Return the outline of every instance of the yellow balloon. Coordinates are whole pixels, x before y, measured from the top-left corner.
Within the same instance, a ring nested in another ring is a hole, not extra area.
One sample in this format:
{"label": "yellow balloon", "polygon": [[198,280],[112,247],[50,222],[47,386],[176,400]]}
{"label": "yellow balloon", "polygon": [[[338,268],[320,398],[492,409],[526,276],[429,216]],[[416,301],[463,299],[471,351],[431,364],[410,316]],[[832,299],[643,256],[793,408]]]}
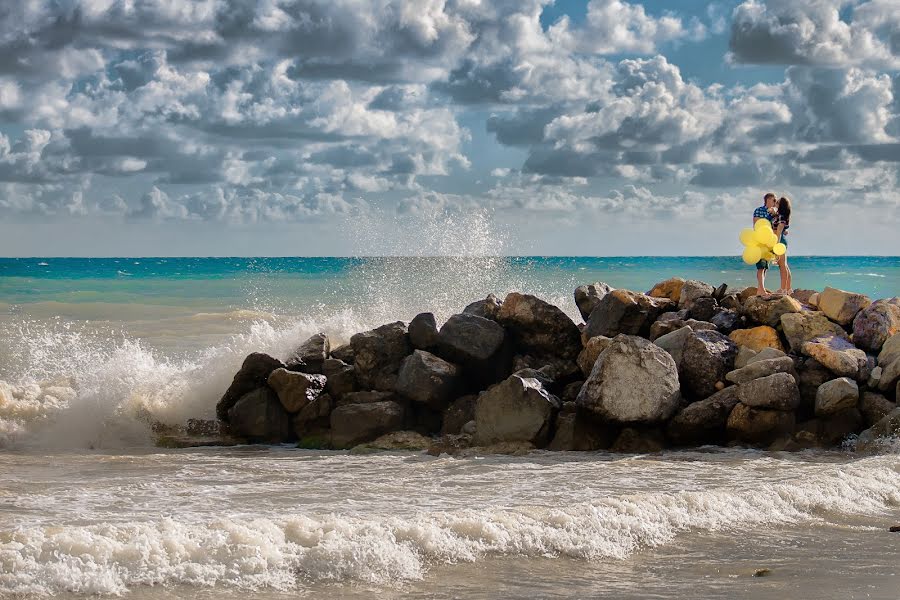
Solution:
{"label": "yellow balloon", "polygon": [[749,228],[745,228],[740,233],[740,240],[742,244],[746,246],[750,246],[756,243],[754,236],[754,230]]}
{"label": "yellow balloon", "polygon": [[745,249],[742,256],[743,260],[746,264],[754,264],[758,262],[762,257],[762,252],[760,248],[752,246],[745,247]]}
{"label": "yellow balloon", "polygon": [[776,257],[776,255],[770,251],[766,251],[765,253],[764,251],[762,258],[768,261],[773,261]]}
{"label": "yellow balloon", "polygon": [[754,225],[754,228],[757,232],[761,229],[767,229],[771,230],[771,222],[767,219],[762,218],[758,219]]}
{"label": "yellow balloon", "polygon": [[768,238],[766,245],[771,248],[772,247],[778,243],[778,239],[777,235],[773,232]]}
{"label": "yellow balloon", "polygon": [[764,228],[756,228],[753,236],[756,243],[764,246],[768,246],[767,242],[768,242],[771,232],[771,231]]}
{"label": "yellow balloon", "polygon": [[786,252],[786,245],[783,243],[777,243],[773,246],[772,250],[775,255],[780,256],[784,255]]}

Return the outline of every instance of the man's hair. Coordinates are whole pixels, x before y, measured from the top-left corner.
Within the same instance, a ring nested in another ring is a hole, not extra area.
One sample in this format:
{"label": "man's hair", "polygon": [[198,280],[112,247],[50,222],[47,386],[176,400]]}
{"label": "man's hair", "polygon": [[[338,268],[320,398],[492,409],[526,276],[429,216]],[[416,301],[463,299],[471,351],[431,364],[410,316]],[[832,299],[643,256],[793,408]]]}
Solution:
{"label": "man's hair", "polygon": [[768,200],[770,198],[775,199],[776,197],[774,193],[769,192],[764,195],[764,202]]}

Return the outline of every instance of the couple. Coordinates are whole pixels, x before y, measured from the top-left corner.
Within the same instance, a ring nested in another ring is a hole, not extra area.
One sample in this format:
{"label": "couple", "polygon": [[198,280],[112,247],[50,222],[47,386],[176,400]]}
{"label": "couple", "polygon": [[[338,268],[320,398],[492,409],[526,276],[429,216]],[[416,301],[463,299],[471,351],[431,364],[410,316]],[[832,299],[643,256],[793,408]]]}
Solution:
{"label": "couple", "polygon": [[[786,196],[776,200],[776,196],[772,193],[767,193],[764,197],[764,204],[756,209],[753,214],[753,220],[754,226],[759,219],[767,219],[771,223],[779,242],[788,245],[787,238],[791,215],[791,202]],[[787,252],[781,256],[777,257],[776,261],[780,270],[781,285],[776,293],[785,294],[791,294],[792,274],[787,262]],[[765,277],[769,264],[767,260],[763,259],[757,263],[757,295],[765,295],[769,293],[765,287]]]}

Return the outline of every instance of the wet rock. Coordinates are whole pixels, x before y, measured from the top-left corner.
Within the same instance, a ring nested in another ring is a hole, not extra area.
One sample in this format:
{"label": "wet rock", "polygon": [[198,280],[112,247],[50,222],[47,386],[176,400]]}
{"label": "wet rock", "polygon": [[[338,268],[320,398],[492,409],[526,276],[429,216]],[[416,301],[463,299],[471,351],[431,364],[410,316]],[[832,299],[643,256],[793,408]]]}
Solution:
{"label": "wet rock", "polygon": [[295,434],[299,439],[311,432],[321,432],[329,428],[329,423],[328,419],[334,406],[334,402],[331,396],[327,394],[322,394],[303,407],[293,418],[292,423]]}
{"label": "wet rock", "polygon": [[857,443],[857,449],[862,451],[876,449],[880,440],[884,440],[888,438],[900,436],[900,407],[893,410],[874,425],[860,433]]}
{"label": "wet rock", "polygon": [[664,298],[678,302],[680,299],[682,290],[685,280],[679,277],[673,277],[656,284],[646,295],[659,298]]}
{"label": "wet rock", "polygon": [[776,373],[765,377],[755,379],[738,385],[737,395],[741,404],[753,408],[768,409],[786,411],[792,411],[800,405],[800,394],[798,386],[794,377],[787,373]]}
{"label": "wet rock", "polygon": [[891,337],[900,333],[900,296],[890,299],[878,300],[860,311],[853,320],[853,338],[854,344],[865,350],[877,353],[881,350],[886,341]]}
{"label": "wet rock", "polygon": [[463,314],[468,314],[491,320],[496,320],[503,302],[493,294],[489,294],[485,299],[474,302],[464,307]]}
{"label": "wet rock", "polygon": [[788,411],[755,408],[739,402],[730,413],[726,427],[729,438],[746,443],[765,446],[781,438],[787,437],[792,433],[795,423],[795,417],[793,413]]}
{"label": "wet rock", "polygon": [[391,400],[358,404],[348,404],[336,407],[331,413],[330,417],[332,445],[336,448],[349,448],[365,442],[373,440],[385,434],[402,429],[404,421],[404,411],[401,405]]}
{"label": "wet rock", "polygon": [[725,437],[727,419],[733,409],[738,404],[737,388],[733,386],[723,389],[704,400],[692,403],[686,406],[669,421],[666,432],[673,444],[681,446],[691,446],[709,444],[718,444],[724,441]]}
{"label": "wet rock", "polygon": [[323,362],[322,371],[326,378],[325,392],[329,394],[336,399],[340,399],[346,394],[357,391],[358,387],[354,367],[339,359],[331,358]]}
{"label": "wet rock", "polygon": [[245,358],[240,369],[235,375],[231,384],[217,404],[216,413],[218,419],[227,423],[230,422],[228,414],[230,409],[235,405],[242,396],[258,388],[265,386],[269,376],[274,370],[285,366],[281,361],[263,353],[252,353]]}
{"label": "wet rock", "polygon": [[784,348],[776,330],[772,327],[765,325],[747,329],[739,329],[731,332],[729,336],[738,346],[747,347],[758,352],[766,348],[773,348],[783,352]]}
{"label": "wet rock", "polygon": [[742,326],[741,316],[734,310],[723,308],[719,308],[709,320],[714,325],[718,331],[727,335]]}
{"label": "wet rock", "polygon": [[457,435],[443,435],[433,441],[426,451],[428,455],[435,456],[439,456],[444,455],[457,456],[463,451],[471,446],[472,438],[470,434],[459,434]]}
{"label": "wet rock", "polygon": [[728,284],[722,283],[715,289],[712,296],[718,301],[720,301],[726,296],[728,289]]}
{"label": "wet rock", "polygon": [[365,404],[389,401],[397,401],[396,393],[387,391],[364,390],[346,394],[335,403],[339,406],[350,404]]}
{"label": "wet rock", "polygon": [[802,312],[802,305],[796,300],[789,296],[777,295],[769,295],[765,296],[754,296],[745,301],[743,305],[743,312],[751,320],[763,325],[767,325],[774,328],[780,323],[782,315]]}
{"label": "wet rock", "polygon": [[801,408],[804,416],[812,415],[814,411],[815,400],[818,388],[822,384],[834,378],[834,375],[817,361],[813,359],[808,359],[802,363],[798,371],[799,377],[798,383],[801,391]]}
{"label": "wet rock", "polygon": [[691,317],[697,320],[708,322],[712,322],[712,320],[719,312],[718,302],[713,297],[702,297],[692,301],[689,308]]}
{"label": "wet rock", "polygon": [[479,372],[488,371],[498,359],[502,351],[506,337],[503,327],[492,320],[470,314],[458,314],[450,317],[440,329],[437,353],[441,358]]}
{"label": "wet rock", "polygon": [[413,401],[425,404],[437,410],[443,410],[453,398],[457,397],[462,385],[460,368],[424,350],[415,350],[411,355],[406,357],[401,364],[397,379],[396,391],[403,396]]}
{"label": "wet rock", "polygon": [[340,360],[345,363],[353,365],[354,359],[354,351],[352,346],[350,343],[343,345],[332,349],[331,354],[332,358]]}
{"label": "wet rock", "polygon": [[442,435],[455,434],[461,433],[464,425],[469,422],[475,420],[475,407],[477,399],[477,395],[466,395],[456,399],[444,410],[441,432]]}
{"label": "wet rock", "polygon": [[323,375],[309,374],[290,371],[284,368],[279,368],[272,372],[268,378],[267,383],[276,393],[279,400],[287,412],[296,413],[318,397],[324,390],[327,378]]}
{"label": "wet rock", "polygon": [[585,382],[582,380],[578,380],[565,386],[561,395],[560,396],[560,400],[565,404],[570,402],[573,408],[578,395]]}
{"label": "wet rock", "polygon": [[855,407],[851,407],[821,418],[821,423],[819,435],[819,441],[822,446],[829,447],[838,445],[846,441],[848,437],[857,433],[861,430],[863,422],[863,418],[859,410]]}
{"label": "wet rock", "polygon": [[351,454],[364,454],[376,451],[425,451],[432,445],[432,439],[414,431],[397,431],[391,433],[385,434],[370,442],[356,446],[351,449]]}
{"label": "wet rock", "polygon": [[531,295],[514,292],[507,295],[499,311],[498,320],[510,333],[516,348],[532,353],[557,356],[574,360],[582,349],[580,332],[574,322],[559,308]]}
{"label": "wet rock", "polygon": [[577,363],[581,372],[585,377],[589,376],[595,362],[600,353],[607,348],[613,339],[603,336],[596,336],[589,339],[577,359]]}
{"label": "wet rock", "polygon": [[513,372],[523,369],[532,369],[541,372],[542,376],[546,377],[562,385],[582,375],[576,361],[571,359],[562,358],[554,356],[536,355],[528,355],[521,355],[513,357]]}
{"label": "wet rock", "polygon": [[867,357],[865,353],[854,346],[844,338],[828,334],[830,335],[821,336],[803,344],[802,349],[803,354],[814,359],[838,376],[845,376],[860,379],[864,372],[867,378]]}
{"label": "wet rock", "polygon": [[675,412],[680,401],[680,388],[676,363],[665,350],[646,340],[634,336],[620,335],[615,338],[609,346],[598,358],[577,399],[578,406],[606,420],[622,423],[654,423],[666,420]]}
{"label": "wet rock", "polygon": [[717,391],[717,382],[723,381],[727,373],[732,370],[737,352],[737,346],[727,337],[716,331],[692,331],[684,345],[681,360],[677,364],[683,391],[689,396],[695,398],[707,398]]}
{"label": "wet rock", "polygon": [[350,342],[354,352],[354,365],[358,382],[365,388],[386,391],[395,388],[397,372],[404,358],[413,351],[409,342],[406,324],[399,321],[381,326],[373,330],[353,335]]}
{"label": "wet rock", "polygon": [[622,429],[610,448],[610,451],[618,453],[639,454],[645,454],[659,452],[665,448],[665,438],[663,434],[659,429],[653,428],[640,428],[627,427]]}
{"label": "wet rock", "polygon": [[254,442],[279,443],[286,441],[289,437],[291,432],[291,424],[289,415],[280,402],[274,391],[267,387],[261,387],[242,396],[228,411],[228,420],[231,432]]}
{"label": "wet rock", "polygon": [[408,329],[409,341],[413,348],[421,350],[431,350],[438,345],[438,330],[435,317],[432,313],[420,313],[413,318],[409,325]]}
{"label": "wet rock", "polygon": [[819,417],[826,417],[850,408],[856,408],[859,401],[859,389],[856,382],[849,378],[843,377],[823,383],[818,389],[815,406],[815,414]]}
{"label": "wet rock", "polygon": [[849,339],[845,331],[838,324],[831,322],[822,312],[803,312],[805,313],[785,314],[781,320],[782,330],[792,351],[796,353],[800,352],[804,343],[811,341],[815,338],[830,334],[845,339]]}
{"label": "wet rock", "polygon": [[294,364],[298,363],[304,366],[304,372],[311,373],[321,373],[321,369],[325,360],[329,358],[331,347],[329,337],[324,333],[317,333],[305,341],[294,353],[288,363]]}
{"label": "wet rock", "polygon": [[681,292],[678,299],[678,304],[679,308],[687,309],[693,311],[692,307],[695,301],[702,298],[712,298],[714,291],[714,287],[702,281],[694,280],[687,280],[682,285]]}
{"label": "wet rock", "polygon": [[851,324],[859,311],[869,306],[872,302],[867,296],[833,288],[827,287],[818,295],[818,308],[831,320],[841,325],[847,325]]}
{"label": "wet rock", "polygon": [[587,322],[592,312],[604,297],[615,288],[601,282],[596,283],[577,287],[574,292],[575,302],[584,321]]}
{"label": "wet rock", "polygon": [[792,375],[795,379],[799,379],[795,369],[794,361],[790,358],[786,356],[763,360],[754,361],[742,368],[727,373],[726,378],[729,382],[740,384],[777,373],[786,373]]}
{"label": "wet rock", "polygon": [[608,448],[614,440],[617,433],[611,426],[594,422],[581,413],[574,412],[560,412],[557,416],[554,438],[546,449],[556,451],[594,451]]}
{"label": "wet rock", "polygon": [[600,335],[607,337],[613,337],[621,333],[646,337],[650,336],[650,328],[657,319],[659,315],[675,308],[675,303],[666,299],[655,298],[626,290],[614,290],[604,296],[592,313],[583,332],[585,340]]}
{"label": "wet rock", "polygon": [[735,292],[727,294],[719,300],[719,303],[722,308],[735,311],[736,313],[740,313],[742,310],[742,305],[741,301],[739,297]]}
{"label": "wet rock", "polygon": [[869,391],[862,392],[859,404],[859,408],[863,416],[866,427],[871,427],[881,419],[895,409],[898,406],[893,402],[889,401],[884,395]]}
{"label": "wet rock", "polygon": [[549,440],[556,413],[560,407],[560,401],[545,389],[537,379],[520,377],[513,375],[502,382],[481,393],[476,401],[475,416],[476,428],[473,443],[480,446],[504,442],[527,442],[539,447],[544,446]]}

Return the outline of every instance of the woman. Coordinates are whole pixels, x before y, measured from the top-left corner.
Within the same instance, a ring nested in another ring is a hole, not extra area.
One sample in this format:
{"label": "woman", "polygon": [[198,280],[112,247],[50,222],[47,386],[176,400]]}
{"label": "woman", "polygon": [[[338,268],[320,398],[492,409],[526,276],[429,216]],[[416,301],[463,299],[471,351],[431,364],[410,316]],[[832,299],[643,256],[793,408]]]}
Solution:
{"label": "woman", "polygon": [[[790,226],[790,221],[792,208],[791,201],[786,197],[781,197],[778,201],[775,208],[776,210],[773,220],[773,227],[779,242],[788,245],[788,230]],[[781,287],[776,293],[788,294],[792,294],[792,276],[787,259],[787,252],[776,259],[780,271]]]}

